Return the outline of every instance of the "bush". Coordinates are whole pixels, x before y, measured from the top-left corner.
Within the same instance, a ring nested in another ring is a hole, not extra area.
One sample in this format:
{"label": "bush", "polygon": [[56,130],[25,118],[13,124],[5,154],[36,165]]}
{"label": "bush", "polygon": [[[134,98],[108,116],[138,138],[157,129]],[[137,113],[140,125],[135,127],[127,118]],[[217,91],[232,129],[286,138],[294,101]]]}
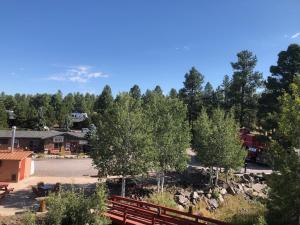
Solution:
{"label": "bush", "polygon": [[102,215],[106,210],[105,204],[106,198],[106,192],[104,186],[97,186],[96,191],[93,195],[89,197],[85,197],[83,190],[78,193],[71,191],[65,191],[61,192],[57,195],[51,195],[47,201],[48,208],[48,212],[46,218],[46,224],[49,225],[70,225],[68,224],[77,225],[87,224],[94,225],[102,225],[109,224],[109,220]]}
{"label": "bush", "polygon": [[177,208],[177,205],[174,199],[173,194],[169,193],[171,192],[156,193],[158,192],[151,194],[147,201],[148,202],[171,208]]}
{"label": "bush", "polygon": [[24,214],[22,222],[23,222],[23,225],[36,225],[36,215],[33,213],[29,211]]}

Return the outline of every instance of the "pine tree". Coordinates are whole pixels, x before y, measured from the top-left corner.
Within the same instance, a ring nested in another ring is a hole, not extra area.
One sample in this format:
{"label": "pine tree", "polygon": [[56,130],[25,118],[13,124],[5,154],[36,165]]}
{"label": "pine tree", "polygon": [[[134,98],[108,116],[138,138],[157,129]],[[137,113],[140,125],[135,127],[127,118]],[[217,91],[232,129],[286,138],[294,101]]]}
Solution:
{"label": "pine tree", "polygon": [[103,113],[112,103],[113,102],[113,98],[111,89],[109,85],[105,85],[101,94],[102,95],[99,95],[95,103],[94,110],[99,113]]}
{"label": "pine tree", "polygon": [[300,74],[300,46],[296,44],[291,44],[286,51],[281,51],[278,55],[277,65],[270,67],[271,76],[268,76],[267,80],[265,83],[266,90],[262,94],[259,100],[259,109],[258,113],[259,119],[259,124],[267,131],[273,133],[278,126],[278,114],[280,111],[280,105],[278,99],[285,93],[291,93],[290,84],[294,81],[296,74]]}
{"label": "pine tree", "polygon": [[274,172],[272,174],[270,179],[268,179],[271,190],[269,193],[267,217],[268,224],[280,225],[283,224],[298,225],[300,217],[300,138],[300,110],[299,112],[300,104],[300,77],[296,76],[294,79],[294,83],[290,84],[289,93],[285,93],[282,97],[280,97],[278,102],[281,106],[279,121],[278,122],[279,126],[277,132],[281,135],[281,140],[273,142],[271,146],[272,160],[274,168]]}
{"label": "pine tree", "polygon": [[197,71],[195,67],[192,67],[190,71],[188,71],[190,72],[185,74],[185,81],[183,82],[184,86],[179,92],[180,99],[181,98],[184,102],[184,103],[188,105],[188,120],[191,126],[193,126],[193,122],[197,117],[200,108],[201,98],[202,85],[204,81],[204,77],[201,73]]}
{"label": "pine tree", "polygon": [[140,99],[141,97],[141,91],[138,85],[134,85],[130,90],[129,94],[134,98],[136,99]]}
{"label": "pine tree", "polygon": [[257,63],[257,59],[252,52],[244,50],[237,54],[238,59],[237,62],[231,63],[231,65],[234,71],[230,87],[230,91],[231,105],[235,106],[235,110],[236,116],[240,123],[241,127],[246,127],[250,128],[254,126],[256,119],[255,115],[257,111],[258,105],[258,96],[256,95],[256,91],[262,84],[262,74],[254,70]]}
{"label": "pine tree", "polygon": [[0,129],[7,128],[8,126],[7,119],[8,121],[7,113],[2,99],[0,99]]}

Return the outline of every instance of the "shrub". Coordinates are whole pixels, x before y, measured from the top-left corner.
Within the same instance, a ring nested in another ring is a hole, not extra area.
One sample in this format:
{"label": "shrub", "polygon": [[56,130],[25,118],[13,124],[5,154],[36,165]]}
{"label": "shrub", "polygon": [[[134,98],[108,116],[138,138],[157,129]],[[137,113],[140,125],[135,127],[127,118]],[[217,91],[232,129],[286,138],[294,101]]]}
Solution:
{"label": "shrub", "polygon": [[68,224],[77,225],[87,224],[94,225],[102,225],[109,224],[109,220],[102,215],[106,210],[105,204],[106,198],[106,192],[104,186],[97,186],[96,191],[93,195],[89,197],[85,197],[83,189],[77,193],[73,191],[65,191],[61,192],[57,195],[50,195],[50,196],[47,202],[48,208],[48,213],[46,219],[46,224],[51,225],[70,225]]}
{"label": "shrub", "polygon": [[21,224],[26,225],[36,225],[36,215],[33,213],[29,211],[24,214],[22,222],[24,222]]}
{"label": "shrub", "polygon": [[174,199],[173,194],[169,193],[171,192],[166,192],[160,193],[154,192],[156,193],[151,194],[147,201],[148,202],[171,208],[177,208],[177,205]]}

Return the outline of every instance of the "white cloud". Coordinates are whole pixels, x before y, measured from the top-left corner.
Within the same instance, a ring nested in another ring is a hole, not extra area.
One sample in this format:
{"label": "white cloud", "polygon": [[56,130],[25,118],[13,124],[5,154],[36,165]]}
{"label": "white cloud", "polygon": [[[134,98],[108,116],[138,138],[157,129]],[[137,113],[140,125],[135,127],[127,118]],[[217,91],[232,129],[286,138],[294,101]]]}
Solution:
{"label": "white cloud", "polygon": [[77,66],[71,66],[69,67],[63,72],[55,74],[52,75],[47,78],[48,80],[61,81],[68,81],[81,83],[85,83],[89,81],[90,79],[101,78],[107,78],[108,76],[109,75],[99,71],[92,71],[92,68],[89,66],[83,65],[79,65]]}
{"label": "white cloud", "polygon": [[294,39],[300,37],[300,32],[298,32],[296,33],[290,37],[292,38],[290,39]]}

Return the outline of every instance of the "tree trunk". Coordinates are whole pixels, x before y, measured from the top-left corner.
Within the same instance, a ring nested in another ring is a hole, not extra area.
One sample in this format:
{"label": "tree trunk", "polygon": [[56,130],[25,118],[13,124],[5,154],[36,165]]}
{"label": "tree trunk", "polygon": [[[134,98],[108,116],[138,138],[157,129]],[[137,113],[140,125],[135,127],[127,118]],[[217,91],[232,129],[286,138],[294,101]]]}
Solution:
{"label": "tree trunk", "polygon": [[225,177],[227,185],[228,183],[228,170],[225,171]]}
{"label": "tree trunk", "polygon": [[218,181],[219,173],[219,169],[217,166],[216,171],[216,175],[215,182],[215,186],[218,186]]}
{"label": "tree trunk", "polygon": [[212,186],[212,185],[213,181],[212,183],[213,171],[213,167],[210,167],[210,174],[209,181],[209,185]]}
{"label": "tree trunk", "polygon": [[160,190],[160,173],[157,173],[157,191],[159,194]]}
{"label": "tree trunk", "polygon": [[164,184],[165,178],[165,174],[166,173],[162,172],[161,177],[161,193],[165,192],[164,191]]}
{"label": "tree trunk", "polygon": [[244,106],[244,87],[242,87],[241,100],[240,111],[241,109],[240,114],[239,122],[240,120],[240,126],[243,127],[243,122],[244,114],[243,116]]}
{"label": "tree trunk", "polygon": [[122,181],[121,194],[122,197],[125,197],[125,193],[126,179],[123,175],[122,177]]}

